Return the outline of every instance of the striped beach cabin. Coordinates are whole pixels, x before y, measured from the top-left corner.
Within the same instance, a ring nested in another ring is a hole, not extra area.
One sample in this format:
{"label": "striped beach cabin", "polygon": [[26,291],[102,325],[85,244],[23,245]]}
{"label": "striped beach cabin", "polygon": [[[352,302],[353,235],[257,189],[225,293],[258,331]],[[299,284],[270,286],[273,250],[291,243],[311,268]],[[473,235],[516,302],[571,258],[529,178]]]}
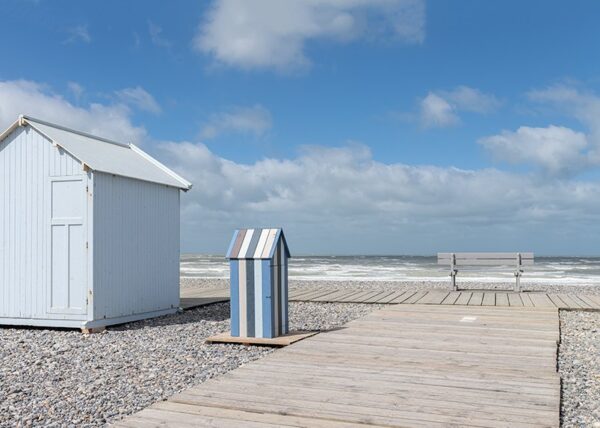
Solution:
{"label": "striped beach cabin", "polygon": [[290,253],[282,229],[258,229],[240,229],[235,231],[226,256],[230,260],[231,314],[231,335],[235,337],[245,337],[274,338],[288,333],[288,260]]}

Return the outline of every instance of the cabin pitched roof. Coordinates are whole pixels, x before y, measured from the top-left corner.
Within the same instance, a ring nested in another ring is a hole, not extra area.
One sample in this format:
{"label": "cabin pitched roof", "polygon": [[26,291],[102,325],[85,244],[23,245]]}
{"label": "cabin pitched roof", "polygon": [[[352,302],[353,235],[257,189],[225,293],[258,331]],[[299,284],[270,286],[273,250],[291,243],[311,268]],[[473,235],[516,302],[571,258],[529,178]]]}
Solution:
{"label": "cabin pitched roof", "polygon": [[283,243],[286,257],[291,257],[287,243],[282,228],[256,228],[254,229],[239,229],[235,231],[228,250],[226,257],[230,259],[271,259],[274,255],[276,248],[281,240]]}
{"label": "cabin pitched roof", "polygon": [[77,159],[92,170],[174,187],[187,191],[193,185],[133,144],[124,144],[58,125],[28,116],[21,115],[15,123],[0,135],[0,142],[18,126],[30,126]]}

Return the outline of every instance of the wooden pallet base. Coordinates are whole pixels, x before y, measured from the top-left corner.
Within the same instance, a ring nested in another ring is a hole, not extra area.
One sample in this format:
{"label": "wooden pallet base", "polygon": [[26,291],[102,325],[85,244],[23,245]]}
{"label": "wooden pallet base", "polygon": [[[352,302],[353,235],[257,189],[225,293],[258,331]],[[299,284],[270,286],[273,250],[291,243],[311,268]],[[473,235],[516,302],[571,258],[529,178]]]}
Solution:
{"label": "wooden pallet base", "polygon": [[273,338],[240,337],[234,337],[227,333],[223,333],[206,339],[206,343],[217,343],[240,344],[248,346],[252,345],[257,346],[285,347],[306,338],[317,334],[319,331],[295,331],[279,337]]}

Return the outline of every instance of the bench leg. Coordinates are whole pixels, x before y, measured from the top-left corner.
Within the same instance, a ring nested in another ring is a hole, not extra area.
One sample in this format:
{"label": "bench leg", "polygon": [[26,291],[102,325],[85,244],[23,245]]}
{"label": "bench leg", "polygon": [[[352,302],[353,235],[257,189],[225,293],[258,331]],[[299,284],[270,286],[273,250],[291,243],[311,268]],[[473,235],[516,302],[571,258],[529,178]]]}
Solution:
{"label": "bench leg", "polygon": [[516,279],[514,291],[516,292],[520,292],[521,291],[520,280],[521,273],[518,271],[516,272],[515,273],[515,277]]}
{"label": "bench leg", "polygon": [[457,291],[456,278],[456,271],[451,271],[450,275],[451,279],[451,286],[453,291]]}

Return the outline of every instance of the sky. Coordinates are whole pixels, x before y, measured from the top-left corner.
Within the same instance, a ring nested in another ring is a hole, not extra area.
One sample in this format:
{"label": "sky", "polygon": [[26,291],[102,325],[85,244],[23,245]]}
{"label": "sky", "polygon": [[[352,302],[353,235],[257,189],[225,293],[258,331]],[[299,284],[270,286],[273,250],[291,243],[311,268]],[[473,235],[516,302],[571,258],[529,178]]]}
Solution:
{"label": "sky", "polygon": [[117,140],[135,143],[195,184],[181,199],[181,246],[183,252],[224,254],[234,229],[241,227],[284,227],[292,254],[433,254],[439,251],[534,251],[540,255],[600,255],[600,25],[600,3],[593,1],[551,1],[299,0],[123,1],[3,0],[0,33],[0,128],[7,127],[22,113]]}

